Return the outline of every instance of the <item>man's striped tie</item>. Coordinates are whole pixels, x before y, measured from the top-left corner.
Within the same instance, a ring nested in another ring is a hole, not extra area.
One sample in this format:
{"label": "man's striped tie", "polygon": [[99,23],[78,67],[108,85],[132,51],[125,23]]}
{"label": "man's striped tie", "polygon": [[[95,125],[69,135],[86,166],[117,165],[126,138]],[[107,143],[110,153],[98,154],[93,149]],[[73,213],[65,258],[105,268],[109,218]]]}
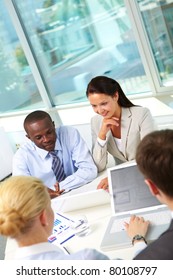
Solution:
{"label": "man's striped tie", "polygon": [[58,156],[57,156],[55,151],[52,151],[48,153],[52,156],[53,159],[52,162],[52,169],[55,175],[58,182],[60,182],[66,178],[66,177],[63,166]]}

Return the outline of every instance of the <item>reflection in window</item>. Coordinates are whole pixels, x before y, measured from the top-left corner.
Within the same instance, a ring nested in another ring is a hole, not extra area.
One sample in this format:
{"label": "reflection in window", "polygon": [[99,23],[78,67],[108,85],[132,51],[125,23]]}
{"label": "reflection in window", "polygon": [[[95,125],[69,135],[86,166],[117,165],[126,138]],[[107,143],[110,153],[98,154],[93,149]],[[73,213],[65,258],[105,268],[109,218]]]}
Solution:
{"label": "reflection in window", "polygon": [[26,1],[14,0],[15,7],[19,15],[30,43],[32,50],[45,83],[49,94],[53,100],[55,105],[59,105],[86,101],[85,92],[87,84],[92,77],[99,75],[106,75],[114,78],[120,82],[126,94],[131,94],[145,92],[150,90],[145,73],[135,41],[125,6],[123,0],[97,0],[93,1],[81,0],[42,0],[36,1],[32,0]]}
{"label": "reflection in window", "polygon": [[22,110],[28,107],[34,108],[41,105],[41,98],[38,92],[38,90],[32,75],[27,61],[14,29],[9,18],[7,11],[2,1],[0,1],[0,8],[1,12],[0,23],[0,78],[0,113],[5,113],[18,110]]}
{"label": "reflection in window", "polygon": [[[36,31],[39,41],[40,45],[42,49],[46,54],[46,58],[47,64],[51,66],[52,69],[56,68],[66,63],[71,60],[75,60],[78,56],[93,48],[94,48],[93,41],[90,34],[89,29],[86,24],[86,18],[88,13],[86,5],[80,5],[80,1],[42,1],[42,6],[35,9],[35,15],[37,18],[37,24],[35,24]],[[27,29],[28,31],[28,24]]]}
{"label": "reflection in window", "polygon": [[163,1],[146,1],[140,1],[138,0],[142,16],[148,36],[154,57],[158,70],[160,77],[164,86],[173,84],[173,5],[172,1],[167,0]]}

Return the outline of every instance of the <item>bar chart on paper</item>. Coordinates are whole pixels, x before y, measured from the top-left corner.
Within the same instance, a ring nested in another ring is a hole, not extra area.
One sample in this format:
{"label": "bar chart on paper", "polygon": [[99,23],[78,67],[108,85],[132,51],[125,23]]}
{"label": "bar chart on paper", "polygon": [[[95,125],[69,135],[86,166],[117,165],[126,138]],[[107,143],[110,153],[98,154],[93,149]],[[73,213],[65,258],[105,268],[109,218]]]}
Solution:
{"label": "bar chart on paper", "polygon": [[51,243],[58,244],[56,245],[61,245],[63,244],[75,235],[73,231],[70,226],[73,221],[74,220],[72,220],[66,216],[63,215],[59,213],[55,213],[55,217],[53,231],[51,235],[49,236],[48,241]]}

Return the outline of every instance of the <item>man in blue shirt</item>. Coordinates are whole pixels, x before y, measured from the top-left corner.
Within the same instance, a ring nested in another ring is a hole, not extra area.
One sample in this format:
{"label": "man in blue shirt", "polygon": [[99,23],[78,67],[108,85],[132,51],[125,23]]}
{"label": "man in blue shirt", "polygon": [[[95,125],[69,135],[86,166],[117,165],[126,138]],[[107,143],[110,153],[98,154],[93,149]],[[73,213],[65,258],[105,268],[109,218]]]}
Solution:
{"label": "man in blue shirt", "polygon": [[[13,175],[19,175],[34,176],[40,178],[48,188],[51,198],[55,197],[66,191],[79,187],[95,179],[97,175],[97,169],[95,165],[90,152],[85,142],[80,135],[77,129],[69,126],[61,126],[55,129],[55,125],[48,113],[39,110],[31,113],[24,119],[24,127],[28,140],[19,148],[14,156],[13,163]],[[65,173],[65,178],[58,183],[52,167],[53,158],[50,152],[54,151],[59,159]]]}

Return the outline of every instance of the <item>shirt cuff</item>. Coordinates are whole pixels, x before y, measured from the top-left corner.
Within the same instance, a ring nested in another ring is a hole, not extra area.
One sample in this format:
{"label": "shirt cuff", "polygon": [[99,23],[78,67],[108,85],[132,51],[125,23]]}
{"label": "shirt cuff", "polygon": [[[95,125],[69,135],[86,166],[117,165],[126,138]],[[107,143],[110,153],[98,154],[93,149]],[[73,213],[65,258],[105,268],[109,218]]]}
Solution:
{"label": "shirt cuff", "polygon": [[147,245],[144,241],[139,241],[141,242],[135,242],[134,247],[134,257],[136,257],[136,255],[137,255],[148,246]]}
{"label": "shirt cuff", "polygon": [[70,189],[72,188],[66,187],[66,189],[63,185],[63,183],[64,179],[63,181],[59,183],[59,186],[60,190],[64,190],[65,191],[61,194],[64,194],[72,190]]}
{"label": "shirt cuff", "polygon": [[104,147],[107,141],[107,139],[105,140],[103,140],[98,137],[97,136],[97,141],[100,145],[100,146]]}

